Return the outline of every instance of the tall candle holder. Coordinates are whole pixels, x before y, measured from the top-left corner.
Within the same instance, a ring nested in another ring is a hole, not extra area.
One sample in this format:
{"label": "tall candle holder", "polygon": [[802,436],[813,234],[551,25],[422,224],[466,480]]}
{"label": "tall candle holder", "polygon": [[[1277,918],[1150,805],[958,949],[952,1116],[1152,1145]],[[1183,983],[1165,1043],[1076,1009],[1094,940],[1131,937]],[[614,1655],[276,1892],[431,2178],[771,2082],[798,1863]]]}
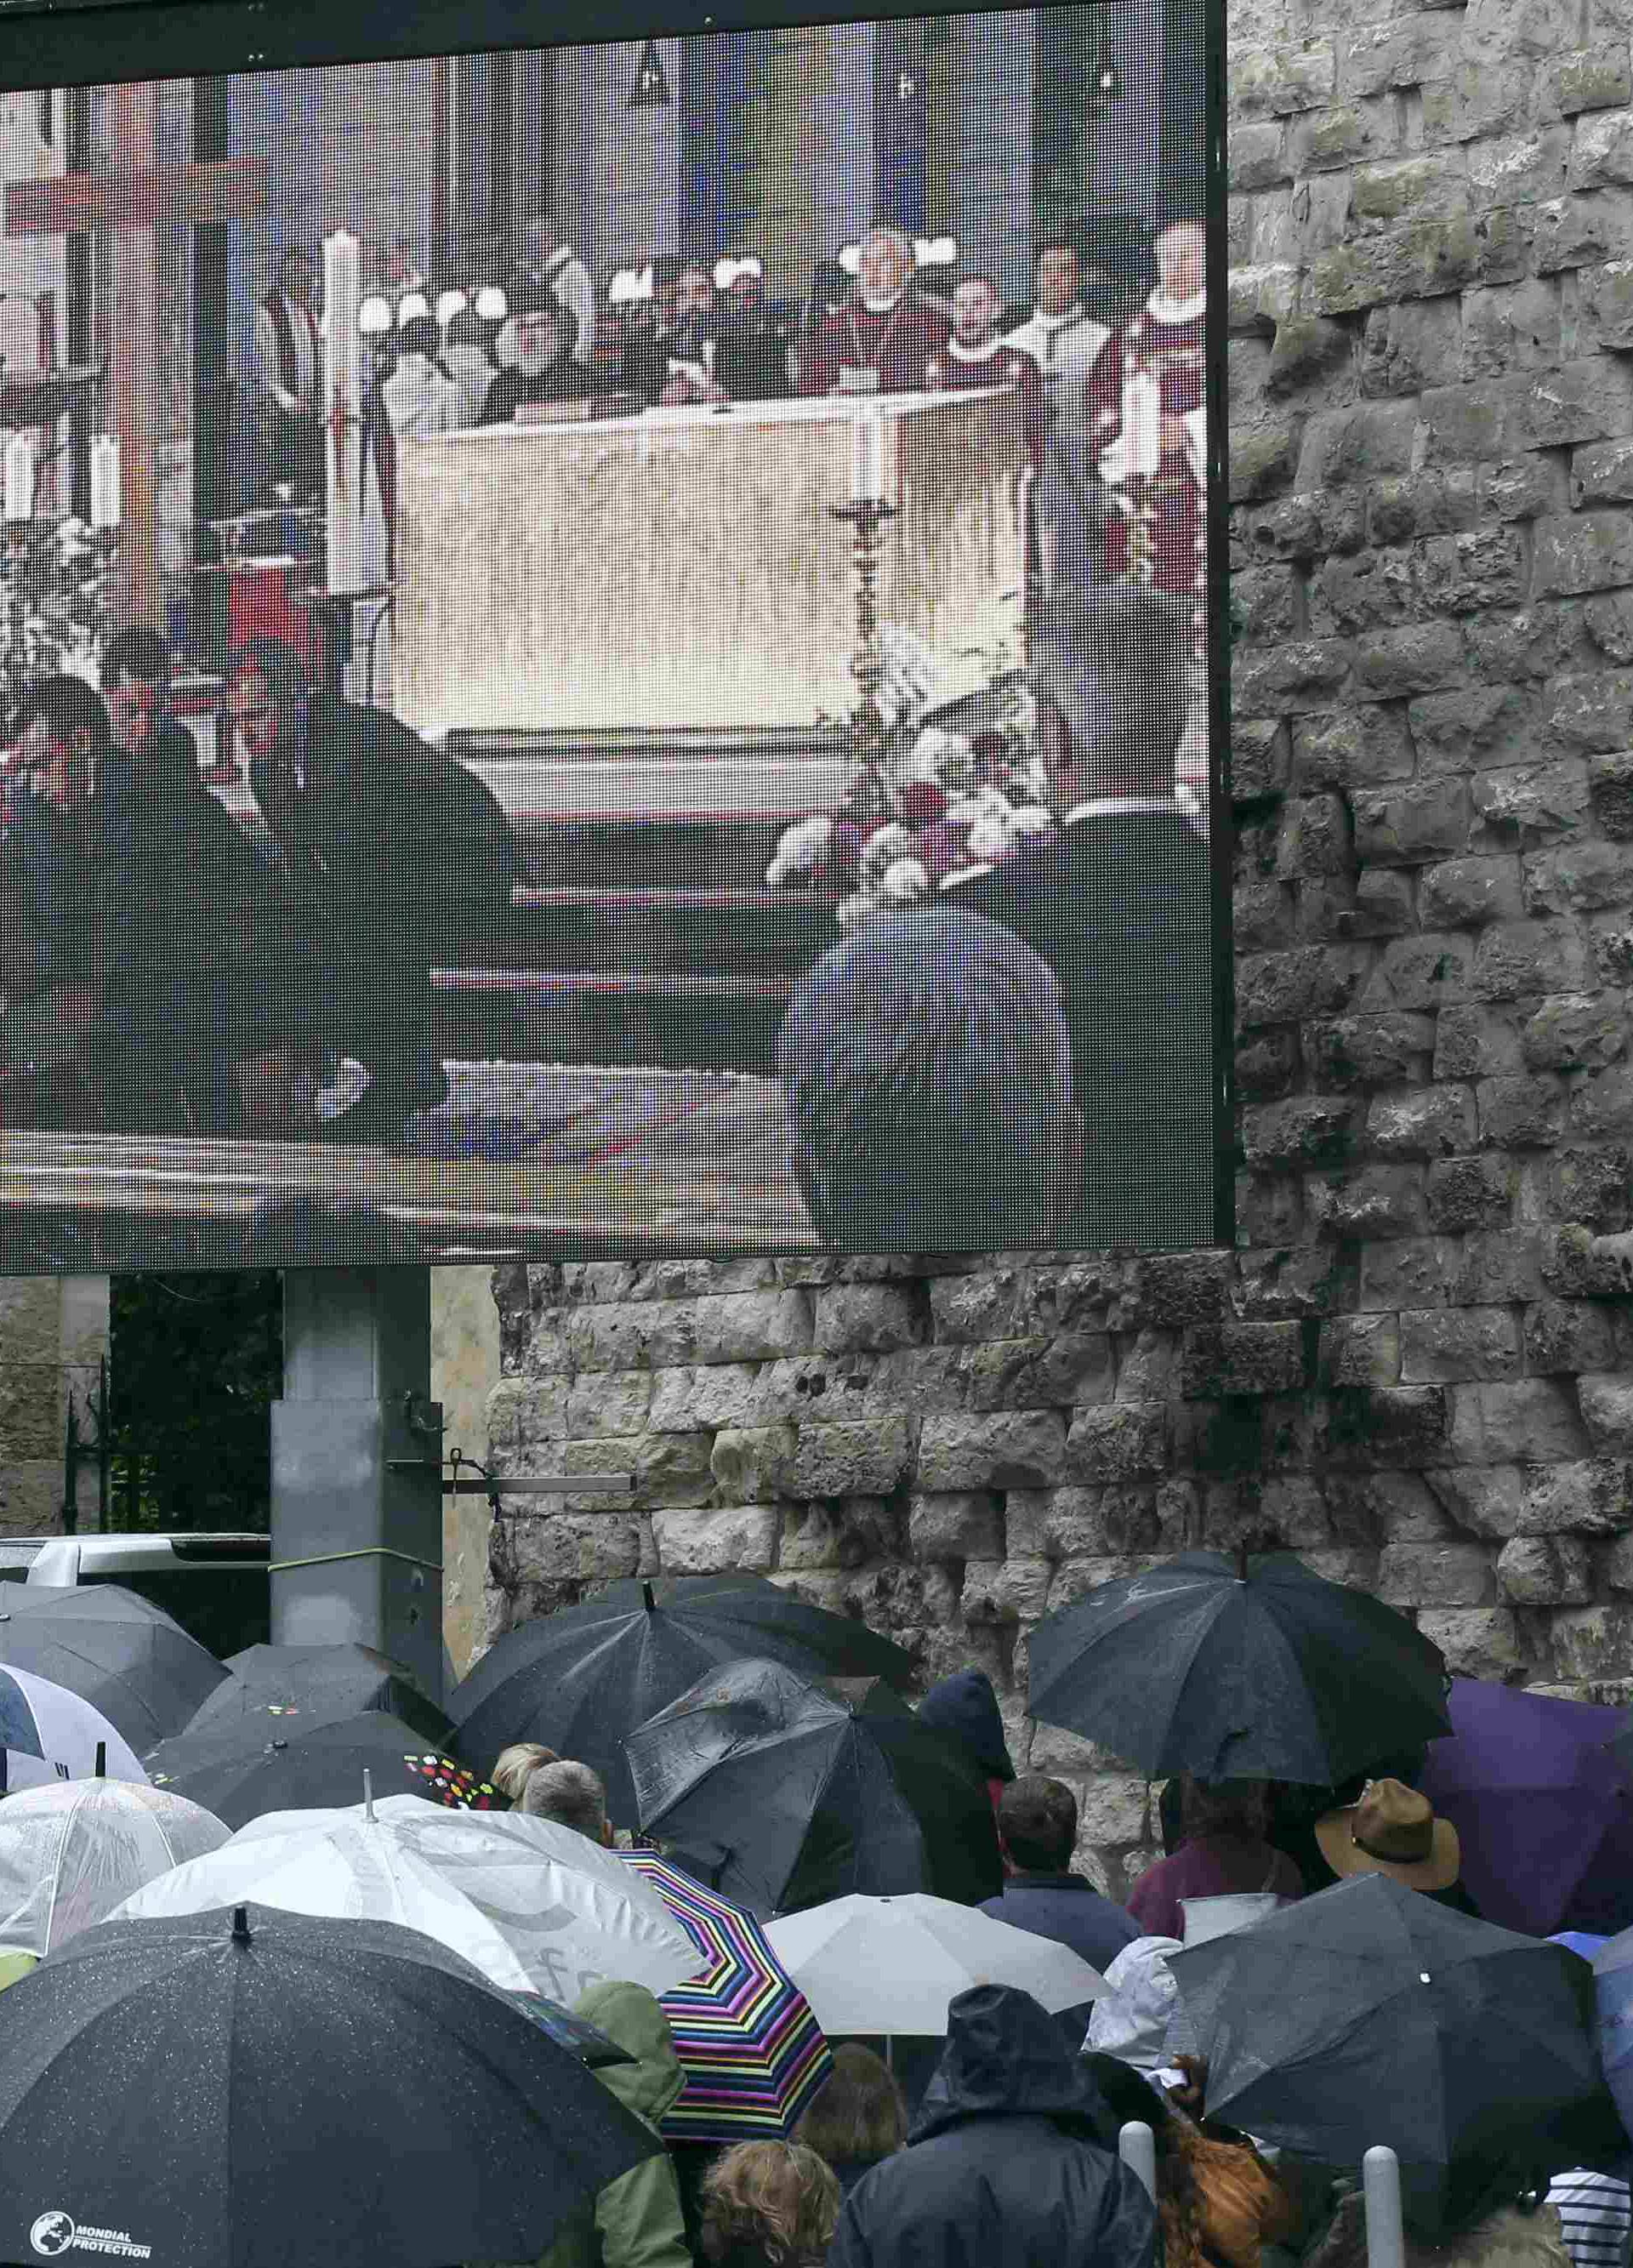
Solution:
{"label": "tall candle holder", "polygon": [[879,637],[878,584],[884,525],[895,516],[895,507],[882,498],[864,496],[841,505],[829,506],[832,516],[851,526],[857,639],[850,666],[860,696],[852,724],[852,735],[860,755],[875,758],[883,746],[887,729],[879,696],[885,674]]}

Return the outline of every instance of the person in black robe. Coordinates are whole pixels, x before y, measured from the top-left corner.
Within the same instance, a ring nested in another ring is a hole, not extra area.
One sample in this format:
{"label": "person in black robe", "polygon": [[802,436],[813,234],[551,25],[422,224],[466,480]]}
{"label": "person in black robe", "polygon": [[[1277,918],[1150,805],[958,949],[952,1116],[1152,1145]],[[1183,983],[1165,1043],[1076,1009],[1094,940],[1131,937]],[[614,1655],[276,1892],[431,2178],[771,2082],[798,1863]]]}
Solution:
{"label": "person in black robe", "polygon": [[680,318],[679,298],[683,263],[673,255],[662,255],[653,262],[653,298],[650,314],[632,318],[624,345],[618,383],[620,391],[636,395],[650,407],[658,405],[671,378],[670,361],[674,352]]}
{"label": "person in black robe", "polygon": [[535,285],[512,301],[517,359],[514,365],[500,370],[489,384],[478,423],[484,427],[513,422],[521,404],[592,398],[605,390],[593,372],[574,357],[573,342],[576,334],[572,321],[545,287]]}
{"label": "person in black robe", "polygon": [[474,772],[423,742],[390,713],[313,691],[299,658],[280,640],[259,637],[239,651],[229,664],[227,706],[247,753],[250,786],[276,850],[287,891],[285,981],[301,1004],[300,1031],[309,1045],[353,1055],[371,1074],[366,1094],[328,1127],[332,1139],[364,1142],[397,1141],[409,1116],[446,1099],[447,1077],[432,1047],[430,970],[508,917],[511,887],[524,877],[520,853],[504,809]]}
{"label": "person in black robe", "polygon": [[1184,609],[1161,593],[1126,587],[1071,585],[1058,593],[1033,631],[1032,677],[1061,826],[950,891],[943,901],[1016,929],[1056,973],[1071,1040],[1074,1097],[1082,1119],[1082,1192],[1071,1233],[1060,1241],[1100,1249],[1123,1243],[1156,1250],[1207,1243],[1214,1234],[1212,890],[1208,849],[1173,797],[1174,757],[1187,722],[1189,622]]}
{"label": "person in black robe", "polygon": [[791,325],[766,306],[762,277],[752,270],[737,275],[730,286],[714,354],[714,376],[727,400],[736,401],[782,399],[792,392],[790,374]]}

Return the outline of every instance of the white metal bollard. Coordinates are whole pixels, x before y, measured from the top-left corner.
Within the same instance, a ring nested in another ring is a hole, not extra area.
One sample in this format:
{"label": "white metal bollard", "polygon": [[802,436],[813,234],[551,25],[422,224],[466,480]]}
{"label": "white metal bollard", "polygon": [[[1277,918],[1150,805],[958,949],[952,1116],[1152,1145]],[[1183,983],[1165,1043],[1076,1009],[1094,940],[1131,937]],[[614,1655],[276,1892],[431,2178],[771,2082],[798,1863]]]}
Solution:
{"label": "white metal bollard", "polygon": [[1406,2268],[1399,2163],[1394,2150],[1379,2145],[1366,2151],[1363,2163],[1368,2268]]}
{"label": "white metal bollard", "polygon": [[[1122,2162],[1138,2177],[1152,2202],[1156,2198],[1155,2146],[1152,2128],[1143,2122],[1129,2122],[1121,2128],[1119,2137],[1119,2154]],[[1403,2264],[1396,2262],[1393,2268],[1403,2268]],[[1373,2263],[1371,2268],[1379,2268],[1379,2264]]]}

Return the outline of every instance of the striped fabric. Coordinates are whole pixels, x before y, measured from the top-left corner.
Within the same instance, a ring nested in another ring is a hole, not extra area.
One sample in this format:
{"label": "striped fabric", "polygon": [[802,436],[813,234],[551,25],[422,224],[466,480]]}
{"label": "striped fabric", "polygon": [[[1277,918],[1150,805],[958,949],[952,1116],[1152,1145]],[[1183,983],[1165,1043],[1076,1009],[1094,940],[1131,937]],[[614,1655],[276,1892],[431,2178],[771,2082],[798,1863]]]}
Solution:
{"label": "striped fabric", "polygon": [[708,1965],[694,1980],[659,1995],[686,2078],[682,2095],[659,2124],[666,2139],[702,2142],[787,2138],[832,2069],[831,2052],[805,1999],[783,1970],[757,1919],[646,1851],[621,1852],[625,1862],[645,1876],[695,1941]]}
{"label": "striped fabric", "polygon": [[1630,2231],[1633,2228],[1633,2196],[1627,2183],[1612,2176],[1578,2169],[1558,2175],[1550,2185],[1547,2201],[1558,2211],[1565,2245],[1576,2268],[1628,2268]]}

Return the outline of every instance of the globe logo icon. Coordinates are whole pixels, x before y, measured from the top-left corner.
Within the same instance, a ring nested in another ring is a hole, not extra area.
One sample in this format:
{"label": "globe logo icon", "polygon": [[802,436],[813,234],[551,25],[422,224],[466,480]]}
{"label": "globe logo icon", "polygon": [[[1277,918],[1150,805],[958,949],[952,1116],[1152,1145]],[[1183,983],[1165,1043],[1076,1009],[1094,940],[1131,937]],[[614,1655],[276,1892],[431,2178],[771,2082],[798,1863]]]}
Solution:
{"label": "globe logo icon", "polygon": [[33,2224],[30,2233],[30,2243],[37,2252],[48,2257],[54,2257],[66,2251],[73,2242],[76,2234],[76,2224],[67,2213],[58,2211],[42,2214]]}

